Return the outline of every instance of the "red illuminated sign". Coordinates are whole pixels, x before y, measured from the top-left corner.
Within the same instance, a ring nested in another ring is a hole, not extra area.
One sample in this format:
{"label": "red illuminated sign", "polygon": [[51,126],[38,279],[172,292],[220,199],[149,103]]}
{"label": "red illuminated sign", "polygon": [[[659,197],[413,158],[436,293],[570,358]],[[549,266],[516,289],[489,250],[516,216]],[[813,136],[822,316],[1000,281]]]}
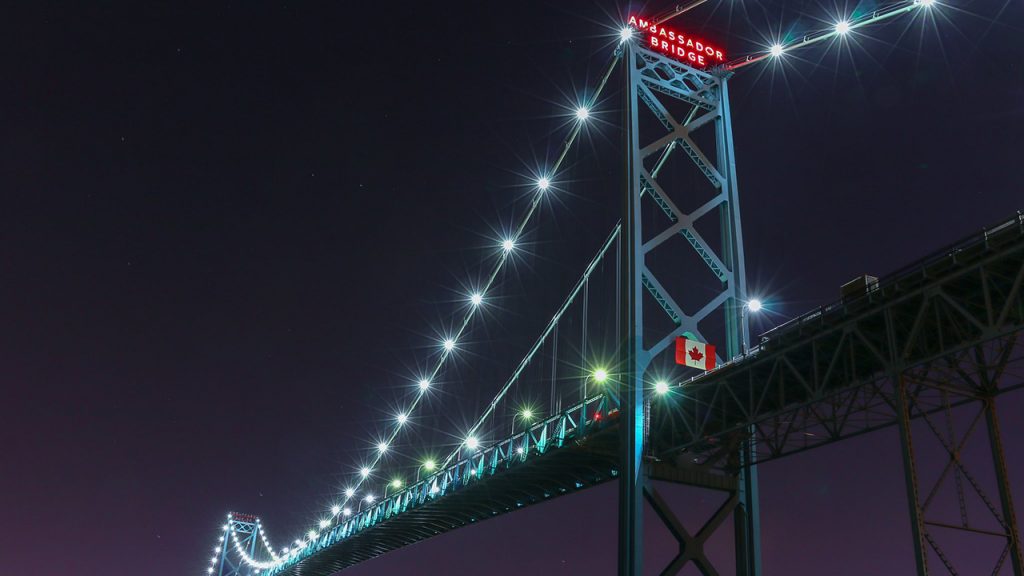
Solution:
{"label": "red illuminated sign", "polygon": [[701,39],[658,24],[637,16],[630,16],[628,24],[642,35],[648,48],[664,53],[688,64],[702,67],[725,62],[725,53],[720,48]]}

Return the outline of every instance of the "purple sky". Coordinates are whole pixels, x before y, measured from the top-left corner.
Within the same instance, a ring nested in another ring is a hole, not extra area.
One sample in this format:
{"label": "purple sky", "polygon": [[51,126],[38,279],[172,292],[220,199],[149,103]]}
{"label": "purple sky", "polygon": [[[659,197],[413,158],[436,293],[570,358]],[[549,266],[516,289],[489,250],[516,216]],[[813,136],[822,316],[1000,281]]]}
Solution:
{"label": "purple sky", "polygon": [[[4,79],[0,87],[0,360],[0,561],[3,574],[199,576],[227,510],[259,514],[277,542],[304,529],[347,481],[434,339],[498,230],[522,211],[525,179],[556,154],[575,94],[593,85],[608,56],[608,27],[625,7],[576,0],[435,5],[323,3],[250,6],[137,2],[70,5],[39,1],[0,11]],[[864,33],[849,50],[814,48],[787,61],[785,76],[750,69],[731,81],[749,284],[769,298],[779,321],[836,299],[839,284],[865,272],[882,275],[1023,208],[1024,7],[1008,0],[949,0],[936,21],[921,27],[902,20]],[[766,575],[904,575],[913,569],[896,431],[888,430],[762,466],[764,566]],[[480,348],[446,377],[431,408],[455,424],[467,421],[497,389],[506,362],[522,354],[618,217],[616,166],[618,92],[613,88],[595,109],[595,128],[568,159],[564,192],[545,209],[530,238],[529,258],[500,287],[503,297],[489,325],[471,335]],[[608,485],[424,542],[352,569],[349,574],[614,574],[616,490]],[[715,0],[676,25],[701,30],[737,55],[756,49],[765,30],[783,28],[796,37],[820,26],[832,2],[747,1],[740,8]],[[1000,410],[1018,505],[1024,497],[1024,397],[1006,396]],[[690,489],[669,487],[670,499],[697,518],[715,502]],[[650,566],[671,556],[672,542],[650,526]],[[965,558],[981,554],[984,544],[966,540],[951,547]],[[712,547],[727,557],[728,538]]]}

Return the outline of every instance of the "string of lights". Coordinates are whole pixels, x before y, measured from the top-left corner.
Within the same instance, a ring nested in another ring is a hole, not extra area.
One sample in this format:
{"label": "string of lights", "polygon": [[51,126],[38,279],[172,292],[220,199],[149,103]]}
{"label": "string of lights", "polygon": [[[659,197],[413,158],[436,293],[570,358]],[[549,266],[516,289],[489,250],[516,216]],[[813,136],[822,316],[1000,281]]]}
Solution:
{"label": "string of lights", "polygon": [[224,524],[222,527],[221,533],[219,537],[218,542],[213,551],[214,553],[210,560],[210,565],[207,569],[207,574],[213,574],[215,571],[215,566],[226,544],[225,541],[225,537],[229,529],[229,524]]}
{"label": "string of lights", "polygon": [[232,524],[229,532],[235,549],[241,560],[251,567],[261,570],[269,569],[278,565],[281,561],[276,558],[270,561],[259,561],[249,555],[244,549]]}
{"label": "string of lights", "polygon": [[257,524],[259,528],[258,532],[264,546],[275,563],[276,562],[280,562],[280,557],[274,552],[274,548],[270,543],[268,538],[262,525],[261,520],[257,519]]}
{"label": "string of lights", "polygon": [[[356,483],[344,491],[344,499],[341,505],[334,504],[330,509],[331,515],[318,521],[318,529],[323,530],[328,528],[340,517],[348,517],[353,513],[348,505],[371,476],[417,408],[455,350],[458,342],[464,333],[516,247],[517,240],[522,237],[546,194],[553,185],[553,180],[582,130],[584,122],[590,117],[590,110],[603,91],[620,58],[620,54],[616,51],[590,98],[573,110],[576,120],[562,145],[559,155],[549,169],[536,180],[534,193],[527,210],[512,234],[502,240],[498,258],[480,289],[469,296],[470,306],[458,324],[458,328],[441,342],[442,350],[440,356],[431,369],[418,381],[418,390],[407,410],[399,412],[391,429],[385,437],[378,441],[370,463],[360,469]],[[253,568],[264,569],[274,567],[287,560],[290,554],[286,553],[284,559],[273,554],[274,561],[260,562],[248,556],[237,542],[237,536],[235,548],[242,561]],[[320,534],[315,530],[309,530],[303,539],[297,539],[295,548],[289,552],[294,553],[316,539]],[[463,444],[472,450],[480,445],[471,432]],[[367,494],[361,499],[369,505],[377,498],[372,494]],[[399,489],[403,486],[398,478],[389,483],[391,488]],[[428,460],[423,467],[428,471],[435,469],[437,464]]]}
{"label": "string of lights", "polygon": [[[547,172],[539,177],[528,209],[511,235],[503,239],[499,256],[481,288],[469,296],[470,306],[457,325],[458,329],[443,341],[441,355],[427,374],[419,380],[418,391],[408,409],[396,415],[394,425],[384,439],[378,442],[371,462],[360,469],[359,476],[354,485],[345,490],[343,504],[331,506],[331,518],[320,519],[319,526],[321,530],[330,527],[336,517],[351,515],[351,510],[346,506],[353,499],[384,457],[411,416],[415,411],[451,356],[460,340],[515,248],[517,240],[522,237],[546,194],[553,185],[553,177],[560,169],[568,153],[578,138],[594,104],[598,100],[619,60],[620,56],[617,51],[609,63],[594,91],[587,101],[575,108],[575,121],[556,159]],[[463,443],[470,449],[478,448],[478,441],[470,433]],[[427,460],[423,466],[428,472],[436,468],[436,463]],[[401,488],[401,480],[394,479],[389,486],[396,489]],[[362,499],[371,504],[376,496],[369,494]],[[310,540],[315,539],[316,531],[309,531]]]}
{"label": "string of lights", "polygon": [[734,71],[765,60],[782,58],[786,54],[798,49],[807,47],[825,40],[846,36],[856,30],[871,25],[920,9],[928,9],[939,5],[938,0],[903,0],[885,6],[856,18],[850,19],[846,18],[840,19],[830,28],[811,33],[791,42],[778,42],[772,45],[764,52],[747,56],[727,63],[724,68]]}
{"label": "string of lights", "polygon": [[[414,396],[406,409],[398,413],[388,431],[376,444],[369,461],[360,468],[354,483],[344,490],[342,503],[331,505],[329,515],[318,520],[317,529],[311,529],[290,548],[283,548],[279,556],[260,529],[261,540],[272,560],[260,561],[247,554],[229,523],[225,525],[208,572],[212,574],[214,565],[225,544],[225,535],[230,534],[235,550],[242,562],[258,570],[274,568],[298,556],[298,552],[316,540],[323,531],[353,514],[350,503],[356,499],[369,505],[374,503],[376,496],[369,492],[362,494],[361,490],[375,472],[456,350],[459,342],[490,292],[544,199],[570,150],[577,140],[621,57],[621,50],[616,50],[592,94],[574,109],[575,119],[555,161],[546,171],[538,175],[527,210],[511,234],[501,240],[497,258],[483,284],[468,296],[469,305],[455,329],[440,342],[441,352],[431,368],[419,378]],[[831,38],[842,37],[856,30],[906,13],[939,5],[938,0],[902,0],[856,18],[839,20],[832,28],[808,34],[797,40],[773,44],[765,51],[728,62],[723,66],[728,70],[737,70],[765,60],[782,58],[786,54]],[[432,460],[423,461],[422,469],[428,472],[447,467],[463,447],[473,451],[480,448],[477,432],[521,374],[585,283],[589,275],[618,236],[621,227],[616,226],[573,290],[528,353],[470,429],[461,443],[439,465]],[[697,0],[656,20],[660,23],[702,4],[707,0]],[[633,28],[624,27],[619,34],[619,42],[630,41],[634,34]],[[659,381],[655,389],[660,395],[668,392],[668,384]],[[396,478],[387,485],[397,491],[403,487],[402,480]]]}
{"label": "string of lights", "polygon": [[[596,255],[591,261],[570,293],[531,348],[521,361],[510,377],[488,405],[483,413],[469,431],[469,436],[473,438],[480,427],[493,412],[530,363],[585,285],[596,268],[610,248],[618,238],[621,231],[621,223],[616,225]],[[440,468],[446,468],[459,452],[459,448],[455,448],[443,461]],[[527,419],[532,418],[533,414],[526,414]]]}

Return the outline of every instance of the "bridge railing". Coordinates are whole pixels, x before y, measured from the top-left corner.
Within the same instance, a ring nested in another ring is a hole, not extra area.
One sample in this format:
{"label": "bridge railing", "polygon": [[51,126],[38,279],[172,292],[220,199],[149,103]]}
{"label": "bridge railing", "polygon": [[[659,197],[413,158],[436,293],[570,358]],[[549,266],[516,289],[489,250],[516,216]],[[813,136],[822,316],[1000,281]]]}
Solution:
{"label": "bridge railing", "polygon": [[560,413],[538,422],[443,469],[428,476],[364,509],[357,511],[350,519],[323,533],[303,548],[293,551],[279,566],[267,571],[268,575],[276,574],[330,546],[412,509],[420,507],[500,472],[522,464],[529,459],[562,447],[568,443],[581,438],[592,430],[605,426],[609,419],[609,411],[614,412],[614,406],[607,394],[602,393],[572,406]]}

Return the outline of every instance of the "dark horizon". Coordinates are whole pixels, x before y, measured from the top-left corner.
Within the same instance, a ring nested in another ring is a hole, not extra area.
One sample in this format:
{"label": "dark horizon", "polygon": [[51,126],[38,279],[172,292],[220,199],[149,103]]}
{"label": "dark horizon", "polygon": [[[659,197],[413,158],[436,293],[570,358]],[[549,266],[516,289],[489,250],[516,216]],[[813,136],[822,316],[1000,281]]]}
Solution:
{"label": "dark horizon", "polygon": [[[578,95],[593,86],[610,55],[621,15],[665,10],[671,4],[628,5],[574,1],[428,5],[261,4],[257,6],[114,3],[84,6],[49,1],[5,8],[1,44],[7,78],[0,92],[0,183],[5,202],[0,214],[0,435],[8,438],[0,481],[0,558],[10,574],[204,574],[225,512],[258,514],[274,543],[305,531],[349,479],[420,368],[504,229],[522,215],[534,172],[554,161]],[[786,56],[785,76],[754,66],[730,80],[749,286],[772,305],[754,334],[837,299],[840,285],[864,273],[882,276],[1024,209],[1024,8],[1017,3],[949,0],[934,8],[942,15],[922,27],[902,18],[862,32],[842,50],[825,44]],[[500,301],[472,335],[472,349],[438,386],[436,420],[462,425],[493,395],[514,360],[520,359],[619,217],[620,90],[613,87],[596,103],[590,130],[568,157],[557,192],[525,239],[526,254],[500,284]],[[914,568],[897,432],[892,428],[761,466],[764,574],[909,574]],[[344,574],[615,574],[615,485],[608,484],[398,550],[348,570]],[[764,1],[737,6],[717,0],[673,22],[680,29],[697,29],[736,56],[764,48],[763,31],[785,29],[793,38],[821,26],[832,3]],[[1000,399],[1001,424],[1019,518],[1024,491],[1024,392]],[[699,518],[718,503],[706,493],[679,488],[669,498]],[[648,521],[650,570],[675,552],[667,532]],[[715,536],[713,555],[729,554],[729,538]]]}

